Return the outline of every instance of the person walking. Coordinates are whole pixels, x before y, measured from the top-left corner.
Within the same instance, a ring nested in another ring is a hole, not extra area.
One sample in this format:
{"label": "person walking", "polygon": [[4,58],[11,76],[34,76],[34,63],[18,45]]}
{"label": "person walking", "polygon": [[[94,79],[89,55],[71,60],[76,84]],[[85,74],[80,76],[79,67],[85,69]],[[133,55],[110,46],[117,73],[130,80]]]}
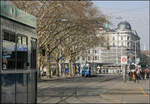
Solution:
{"label": "person walking", "polygon": [[136,82],[136,78],[137,80],[136,75],[136,71],[134,71],[132,77],[133,77],[133,81]]}
{"label": "person walking", "polygon": [[147,76],[146,69],[144,71],[144,78],[145,80]]}
{"label": "person walking", "polygon": [[137,81],[141,80],[140,79],[140,69],[139,67],[136,71]]}
{"label": "person walking", "polygon": [[144,72],[145,71],[141,70],[141,79],[145,80],[144,79]]}
{"label": "person walking", "polygon": [[130,70],[128,74],[129,78],[129,81],[133,80],[132,79],[132,72]]}
{"label": "person walking", "polygon": [[149,69],[147,67],[146,72],[146,79],[149,79]]}

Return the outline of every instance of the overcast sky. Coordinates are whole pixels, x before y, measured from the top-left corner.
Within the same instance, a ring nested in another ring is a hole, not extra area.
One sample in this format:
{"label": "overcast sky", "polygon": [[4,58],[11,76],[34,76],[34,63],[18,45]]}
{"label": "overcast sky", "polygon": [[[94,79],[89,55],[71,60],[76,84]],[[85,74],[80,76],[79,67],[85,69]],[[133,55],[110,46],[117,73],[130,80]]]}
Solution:
{"label": "overcast sky", "polygon": [[141,46],[143,50],[144,44],[147,50],[149,46],[149,15],[150,14],[149,7],[149,1],[93,1],[96,6],[100,8],[100,9],[105,15],[110,16],[111,16],[111,19],[110,19],[113,24],[111,27],[114,28],[116,28],[118,23],[125,20],[129,22],[130,23],[133,30],[136,30],[141,39]]}

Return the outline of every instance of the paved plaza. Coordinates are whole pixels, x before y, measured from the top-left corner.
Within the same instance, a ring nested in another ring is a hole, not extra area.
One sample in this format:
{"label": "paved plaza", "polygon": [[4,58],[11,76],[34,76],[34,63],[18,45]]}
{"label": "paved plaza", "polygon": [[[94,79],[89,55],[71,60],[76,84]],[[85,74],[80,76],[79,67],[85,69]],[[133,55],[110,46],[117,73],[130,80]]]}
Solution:
{"label": "paved plaza", "polygon": [[45,80],[41,80],[38,84],[38,103],[57,103],[55,104],[64,103],[71,103],[69,104],[76,103],[123,103],[148,103],[149,101],[149,80],[141,80],[137,83],[135,83],[132,81],[123,82],[122,80],[122,76],[118,75],[99,75],[95,77],[85,78],[80,77],[74,78],[70,78],[65,79],[61,78],[62,79]]}

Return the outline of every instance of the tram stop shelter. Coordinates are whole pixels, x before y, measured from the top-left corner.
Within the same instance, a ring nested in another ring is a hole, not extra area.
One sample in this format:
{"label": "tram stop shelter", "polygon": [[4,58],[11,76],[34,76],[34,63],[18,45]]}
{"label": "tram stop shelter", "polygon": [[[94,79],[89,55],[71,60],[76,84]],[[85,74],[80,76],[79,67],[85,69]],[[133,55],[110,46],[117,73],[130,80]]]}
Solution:
{"label": "tram stop shelter", "polygon": [[36,17],[33,16],[19,9],[12,5],[10,1],[5,0],[3,1],[1,0],[0,3],[0,103],[36,103],[37,101],[37,69],[36,71],[37,65],[37,42],[36,23]]}

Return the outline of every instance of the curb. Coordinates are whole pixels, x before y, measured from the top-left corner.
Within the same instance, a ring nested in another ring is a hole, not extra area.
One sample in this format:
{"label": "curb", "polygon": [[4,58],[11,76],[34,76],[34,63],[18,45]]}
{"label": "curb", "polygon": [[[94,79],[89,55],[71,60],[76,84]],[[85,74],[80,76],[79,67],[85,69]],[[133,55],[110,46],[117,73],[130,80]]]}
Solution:
{"label": "curb", "polygon": [[38,82],[48,81],[61,80],[65,79],[63,80],[68,79],[80,78],[82,76],[76,76],[74,77],[57,77],[59,78],[54,77],[49,79],[47,78],[41,78]]}

